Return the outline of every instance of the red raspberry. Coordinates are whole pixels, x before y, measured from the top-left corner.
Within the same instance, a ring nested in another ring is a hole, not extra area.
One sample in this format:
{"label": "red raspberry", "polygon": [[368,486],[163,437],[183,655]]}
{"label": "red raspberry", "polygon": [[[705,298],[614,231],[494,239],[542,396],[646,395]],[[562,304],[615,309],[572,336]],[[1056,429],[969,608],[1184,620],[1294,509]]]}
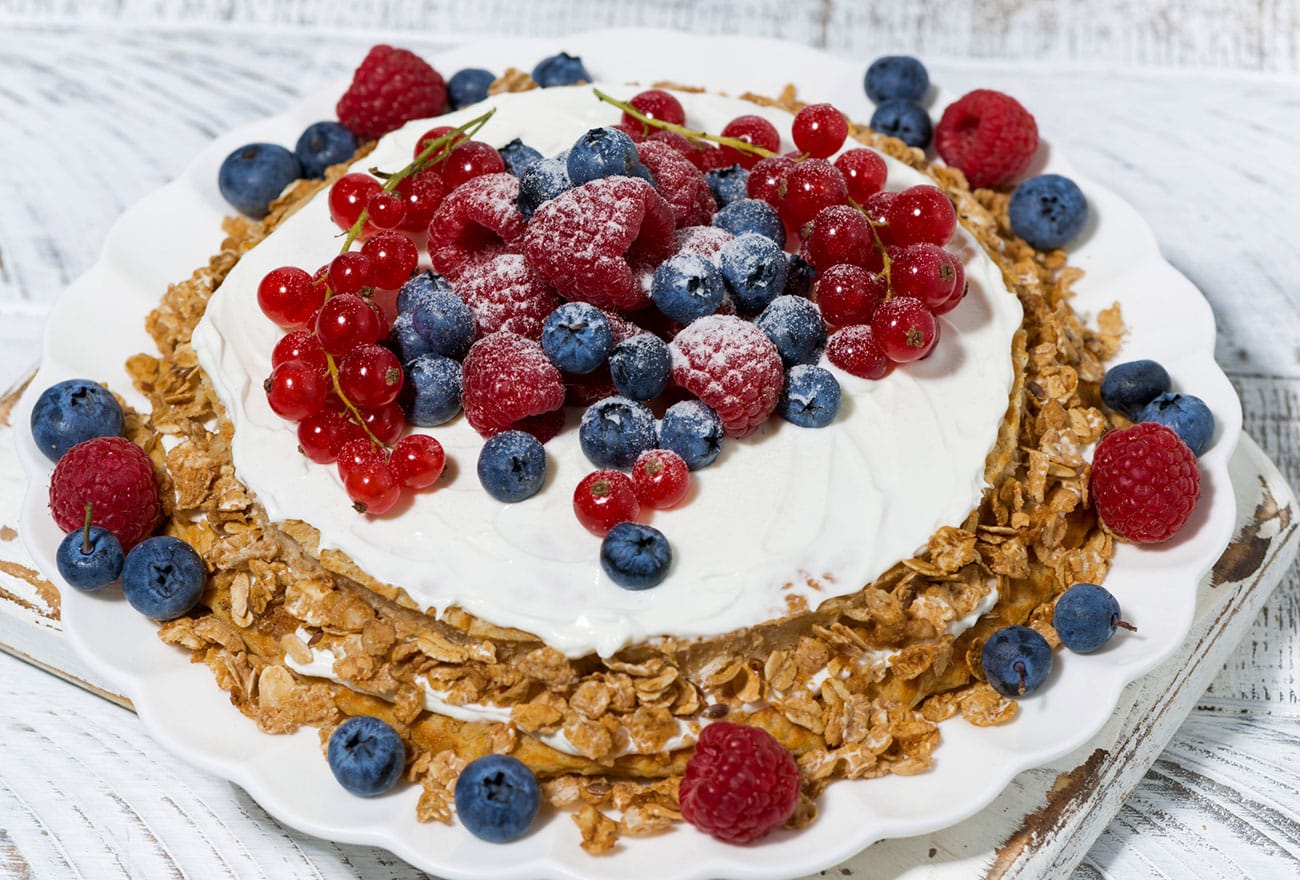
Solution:
{"label": "red raspberry", "polygon": [[505,172],[475,177],[453,190],[438,207],[429,226],[428,251],[435,271],[455,281],[472,266],[487,262],[502,253],[515,250],[516,241],[524,231],[525,219],[515,204],[519,191],[519,179]]}
{"label": "red raspberry", "polygon": [[400,127],[408,121],[434,116],[443,112],[448,101],[444,79],[434,68],[410,51],[385,45],[376,45],[371,49],[353,75],[352,83],[337,103],[336,110],[340,122],[364,140],[377,138]]}
{"label": "red raspberry", "polygon": [[711,261],[717,260],[723,246],[735,237],[731,232],[709,225],[679,227],[674,237],[674,253],[684,253],[695,254]]}
{"label": "red raspberry", "polygon": [[670,346],[673,362],[672,379],[718,412],[727,436],[744,437],[754,432],[775,409],[782,385],[782,362],[775,346],[767,336],[753,324],[735,316],[714,315],[695,321],[677,334]]}
{"label": "red raspberry", "polygon": [[1174,431],[1161,424],[1149,422],[1110,432],[1097,445],[1092,461],[1091,490],[1093,502],[1102,521],[1113,533],[1135,543],[1156,543],[1169,539],[1187,522],[1199,497],[1199,472],[1195,456]]}
{"label": "red raspberry", "polygon": [[51,477],[49,503],[54,520],[61,529],[67,532],[83,527],[87,504],[92,505],[92,524],[107,528],[127,550],[149,535],[157,524],[161,514],[160,492],[153,465],[149,457],[140,447],[123,437],[100,437],[74,445],[59,461]]}
{"label": "red raspberry", "polygon": [[561,194],[538,208],[523,237],[523,251],[531,267],[565,298],[587,302],[605,309],[633,310],[649,304],[649,297],[638,280],[636,270],[654,266],[672,254],[674,224],[673,209],[648,182],[638,178],[615,176],[594,180]]}
{"label": "red raspberry", "polygon": [[715,838],[730,843],[746,843],[760,838],[789,819],[797,805],[800,788],[800,774],[793,756],[768,732],[760,728],[722,721],[707,725],[701,733],[680,784],[679,793],[682,816],[691,824]]}
{"label": "red raspberry", "polygon": [[487,261],[470,265],[454,283],[454,290],[474,312],[480,335],[488,335],[501,329],[536,340],[540,338],[544,320],[562,302],[555,292],[548,287],[519,254],[502,254]]}
{"label": "red raspberry", "polygon": [[672,207],[677,228],[709,224],[718,207],[704,175],[691,160],[668,143],[651,139],[638,145],[637,150],[642,163],[654,176],[657,189]]}
{"label": "red raspberry", "polygon": [[470,425],[483,436],[488,437],[512,427],[520,420],[557,410],[564,404],[565,388],[560,371],[552,364],[539,343],[514,333],[501,331],[476,340],[465,357],[462,368],[462,404]]}
{"label": "red raspberry", "polygon": [[934,141],[937,152],[947,163],[963,170],[971,187],[995,187],[1009,183],[1027,167],[1038,146],[1038,134],[1034,117],[1014,98],[994,90],[981,89],[970,92],[949,106],[944,112],[934,132]]}

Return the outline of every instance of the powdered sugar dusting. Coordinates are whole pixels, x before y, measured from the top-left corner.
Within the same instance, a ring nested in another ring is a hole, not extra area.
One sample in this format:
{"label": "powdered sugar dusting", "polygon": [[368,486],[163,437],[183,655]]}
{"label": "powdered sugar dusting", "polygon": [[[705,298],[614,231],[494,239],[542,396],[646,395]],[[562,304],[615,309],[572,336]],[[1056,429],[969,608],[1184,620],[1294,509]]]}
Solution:
{"label": "powdered sugar dusting", "polygon": [[455,282],[455,290],[473,310],[482,336],[504,329],[532,339],[540,339],[544,319],[561,303],[560,299],[531,268],[521,254],[502,254],[484,262],[468,267]]}
{"label": "powdered sugar dusting", "polygon": [[430,258],[435,270],[454,281],[470,267],[486,262],[500,254],[513,249],[516,241],[524,231],[525,220],[516,205],[520,182],[514,176],[504,172],[475,177],[455,189],[443,200],[430,224],[428,246]]}

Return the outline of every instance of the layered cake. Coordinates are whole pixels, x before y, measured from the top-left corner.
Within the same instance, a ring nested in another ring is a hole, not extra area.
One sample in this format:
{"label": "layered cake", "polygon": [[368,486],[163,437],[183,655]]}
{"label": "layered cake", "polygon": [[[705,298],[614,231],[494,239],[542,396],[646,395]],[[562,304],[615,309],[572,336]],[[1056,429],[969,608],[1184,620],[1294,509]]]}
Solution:
{"label": "layered cake", "polygon": [[[857,126],[850,135],[886,156],[887,190],[938,185],[961,219],[948,249],[962,262],[968,293],[939,320],[940,339],[928,356],[868,380],[821,360],[841,388],[839,410],[825,428],[804,428],[774,417],[723,441],[717,461],[694,472],[687,502],[639,517],[669,537],[673,562],[652,589],[625,590],[598,562],[601,543],[573,514],[573,487],[594,468],[579,439],[580,405],[546,443],[546,481],[536,496],[506,504],[486,492],[474,472],[487,433],[463,415],[430,429],[450,463],[436,486],[408,495],[382,516],[357,512],[336,469],[304,458],[291,425],[273,411],[263,386],[283,331],[258,310],[258,283],[276,266],[322,266],[340,251],[341,238],[328,204],[329,186],[349,171],[402,169],[431,125],[460,126],[494,110],[473,138],[500,148],[519,138],[545,156],[559,155],[590,129],[618,123],[619,111],[581,86],[496,94],[487,102],[386,134],[354,164],[290,187],[264,220],[230,219],[220,253],[192,278],[169,289],[148,323],[160,353],[135,357],[129,366],[154,411],[127,427],[166,473],[166,529],[198,550],[211,572],[199,607],[161,626],[161,636],[208,665],[235,705],[270,735],[314,725],[326,736],[350,716],[374,716],[392,725],[406,746],[406,778],[421,786],[420,819],[450,820],[456,779],[471,760],[490,753],[514,755],[535,773],[551,803],[573,808],[587,849],[607,851],[618,835],[654,833],[680,819],[678,784],[700,732],[720,719],[765,729],[798,760],[801,792],[792,827],[814,820],[818,792],[833,779],[923,772],[941,736],[938,722],[958,714],[980,726],[1010,721],[1017,705],[986,683],[979,656],[990,632],[1023,623],[1057,644],[1050,620],[1053,599],[1073,583],[1102,581],[1114,548],[1089,506],[1087,449],[1110,427],[1097,390],[1121,330],[1117,311],[1099,315],[1100,332],[1086,328],[1067,304],[1077,274],[1057,252],[1036,251],[1009,231],[1006,193],[969,189],[960,171],[926,163],[924,152]],[[675,90],[691,129],[715,133],[742,114],[769,119],[789,151],[794,94],[773,101]],[[707,229],[710,213],[677,229],[674,248],[714,257],[722,238]],[[520,272],[528,251],[505,242],[491,258]],[[612,84],[599,88],[624,100],[637,90]],[[703,318],[726,327],[751,315]]]}

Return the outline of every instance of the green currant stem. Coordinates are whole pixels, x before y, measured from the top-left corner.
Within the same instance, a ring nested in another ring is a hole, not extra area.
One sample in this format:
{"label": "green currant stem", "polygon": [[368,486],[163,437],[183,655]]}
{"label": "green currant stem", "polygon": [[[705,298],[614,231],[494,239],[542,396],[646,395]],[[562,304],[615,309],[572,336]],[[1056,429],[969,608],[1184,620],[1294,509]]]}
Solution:
{"label": "green currant stem", "polygon": [[847,199],[849,206],[861,213],[867,221],[872,232],[874,242],[883,262],[881,273],[887,283],[886,299],[892,298],[893,294],[892,290],[891,275],[892,260],[889,256],[876,224],[861,205],[851,199]]}
{"label": "green currant stem", "polygon": [[92,523],[92,503],[87,503],[85,507],[85,515],[83,529],[83,538],[81,551],[84,555],[92,552],[93,548],[90,541],[90,531]]}
{"label": "green currant stem", "polygon": [[779,154],[737,138],[709,134],[705,132],[691,129],[684,126],[656,119],[645,115],[629,103],[617,100],[598,89],[592,88],[597,98],[616,107],[649,127],[671,131],[680,134],[692,141],[707,141],[730,147],[741,152],[750,153],[764,158],[778,156]]}

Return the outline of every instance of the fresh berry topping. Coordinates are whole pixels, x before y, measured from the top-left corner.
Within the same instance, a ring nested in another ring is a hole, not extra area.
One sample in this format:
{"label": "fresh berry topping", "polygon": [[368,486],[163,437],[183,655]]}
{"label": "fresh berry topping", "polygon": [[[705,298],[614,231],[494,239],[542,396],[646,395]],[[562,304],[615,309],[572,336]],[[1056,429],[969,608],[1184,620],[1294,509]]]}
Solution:
{"label": "fresh berry topping", "polygon": [[490,71],[482,68],[464,68],[453,74],[446,83],[450,109],[454,110],[480,102],[488,97],[488,89],[497,77]]}
{"label": "fresh berry topping", "polygon": [[344,488],[358,513],[376,516],[386,513],[396,505],[401,496],[401,486],[387,453],[379,449],[372,449],[372,454],[355,458],[347,457],[349,447],[345,446],[339,458],[338,465]]}
{"label": "fresh berry topping", "polygon": [[812,220],[823,208],[844,203],[847,198],[847,187],[843,176],[840,171],[824,159],[809,159],[799,163],[790,171],[785,180],[785,193],[779,208],[783,220],[796,227],[800,227]]}
{"label": "fresh berry topping", "polygon": [[408,311],[402,314],[410,314],[413,330],[425,342],[428,351],[450,358],[462,359],[475,339],[478,329],[475,312],[457,293],[440,286],[434,286],[410,297],[407,303]]}
{"label": "fresh berry topping", "polygon": [[468,830],[478,838],[494,843],[506,843],[522,836],[536,818],[541,802],[541,789],[532,770],[516,758],[506,755],[490,754],[470,762],[460,774],[455,784],[454,795],[457,815]]}
{"label": "fresh berry topping", "polygon": [[854,148],[845,151],[832,162],[845,177],[849,198],[859,204],[882,189],[887,179],[887,167],[883,158],[876,151],[865,148]]}
{"label": "fresh berry topping", "polygon": [[271,270],[259,283],[257,291],[257,300],[264,314],[276,324],[286,329],[300,329],[306,327],[325,300],[325,286],[313,284],[311,276],[301,268],[285,266]]}
{"label": "fresh berry topping", "polygon": [[621,522],[611,528],[602,541],[600,553],[601,567],[615,584],[628,590],[642,590],[654,587],[665,579],[672,562],[672,551],[666,537],[658,530],[650,526],[632,522]]}
{"label": "fresh berry topping", "polygon": [[534,495],[541,487],[545,479],[547,469],[546,454],[541,442],[531,434],[520,430],[508,430],[488,438],[480,452],[477,465],[477,473],[481,484],[490,495],[500,501],[508,503],[521,501]]}
{"label": "fresh berry topping", "polygon": [[349,442],[364,439],[364,431],[360,425],[343,414],[327,407],[307,417],[298,424],[297,433],[299,447],[309,460],[322,464],[335,463],[343,446]]}
{"label": "fresh berry topping", "polygon": [[390,458],[391,467],[401,486],[414,489],[421,489],[433,485],[442,474],[445,464],[445,453],[443,447],[434,437],[424,434],[412,434],[402,438],[394,445]]}
{"label": "fresh berry topping", "polygon": [[369,409],[383,406],[396,399],[403,385],[403,369],[396,356],[386,347],[375,344],[367,344],[356,347],[343,357],[338,366],[338,384],[343,395],[356,406]]}
{"label": "fresh berry topping", "polygon": [[268,403],[274,413],[287,420],[297,422],[318,411],[324,406],[330,389],[330,383],[313,364],[302,361],[287,361],[274,369],[264,385]]}
{"label": "fresh berry topping", "polygon": [[460,144],[455,148],[439,167],[442,176],[449,191],[453,191],[458,187],[471,179],[483,176],[505,173],[504,160],[495,148],[484,142],[471,140]]}
{"label": "fresh berry topping", "polygon": [[302,133],[296,142],[294,153],[300,164],[304,178],[323,179],[326,170],[331,166],[348,161],[355,153],[359,144],[356,135],[345,126],[335,121],[321,121],[308,126]]}
{"label": "fresh berry topping", "polygon": [[610,176],[638,177],[654,183],[653,179],[641,163],[636,145],[628,135],[620,130],[606,127],[590,129],[576,141],[568,153],[566,161],[567,175],[574,186]]}
{"label": "fresh berry topping", "polygon": [[285,188],[303,175],[302,167],[294,154],[281,146],[267,143],[256,143],[243,146],[230,153],[221,164],[218,174],[218,186],[223,197],[240,212],[255,219],[261,219],[269,213],[269,205],[282,193]]}
{"label": "fresh berry topping", "polygon": [[957,292],[955,286],[958,281],[958,262],[955,255],[934,244],[923,243],[890,250],[891,264],[889,286],[896,297],[913,297],[919,299],[932,311],[943,305]]}
{"label": "fresh berry topping", "polygon": [[1088,208],[1086,198],[1075,182],[1061,175],[1045,174],[1029,178],[1018,185],[1012,195],[1008,208],[1008,216],[1014,233],[1038,250],[1050,250],[1063,247],[1081,232],[1087,220]]}
{"label": "fresh berry topping", "polygon": [[674,452],[683,459],[690,471],[698,470],[711,464],[720,453],[724,435],[723,425],[717,413],[710,407],[698,400],[687,400],[672,405],[666,410],[660,426],[660,448]]}
{"label": "fresh berry topping", "polygon": [[645,304],[648,299],[636,276],[636,269],[656,265],[669,255],[673,242],[674,221],[671,207],[648,182],[637,178],[610,177],[592,181],[567,191],[539,207],[523,237],[523,251],[531,267],[565,298],[585,301],[602,308],[633,310]]}
{"label": "fresh berry topping", "polygon": [[82,592],[96,592],[117,580],[121,573],[124,561],[123,548],[115,536],[107,529],[89,524],[90,514],[88,509],[84,527],[69,532],[60,544],[56,553],[56,567],[67,584]]}
{"label": "fresh berry topping", "polygon": [[817,278],[814,288],[814,296],[817,306],[826,322],[832,325],[843,326],[869,323],[878,306],[884,301],[888,293],[888,286],[883,277],[855,265],[839,264],[830,267]]}
{"label": "fresh berry topping", "polygon": [[291,360],[303,360],[313,365],[324,375],[328,375],[328,367],[325,353],[314,333],[304,329],[288,333],[277,342],[272,351],[271,364],[273,368]]}
{"label": "fresh berry topping", "polygon": [[651,174],[656,188],[673,209],[676,226],[679,228],[709,223],[717,209],[717,204],[703,173],[687,158],[669,145],[652,139],[635,148],[644,166]]}
{"label": "fresh berry topping", "polygon": [[609,357],[610,374],[614,386],[620,395],[636,401],[649,401],[663,393],[670,377],[671,360],[667,344],[653,333],[640,333],[614,345]]}
{"label": "fresh berry topping", "polygon": [[1042,686],[1051,670],[1053,657],[1050,646],[1038,632],[1025,626],[1013,625],[995,631],[986,641],[982,650],[982,670],[987,681],[998,692],[1009,697],[1020,697],[1032,694]]}
{"label": "fresh berry topping", "polygon": [[743,233],[722,246],[719,256],[721,274],[726,286],[738,308],[748,312],[757,312],[763,309],[782,293],[786,283],[787,259],[783,250],[772,239],[753,233]]}
{"label": "fresh berry topping", "polygon": [[829,103],[809,104],[797,111],[792,124],[792,137],[798,150],[814,158],[825,159],[831,156],[843,146],[848,134],[848,121],[844,114]]}
{"label": "fresh berry topping", "polygon": [[955,210],[947,196],[939,188],[928,185],[921,185],[909,188],[897,194],[889,203],[885,211],[886,225],[881,231],[885,244],[906,245],[918,243],[929,243],[939,246],[945,245],[951,238],[955,231],[957,220]]}
{"label": "fresh berry topping", "polygon": [[461,409],[462,372],[460,362],[431,352],[422,354],[407,362],[407,375],[399,399],[407,420],[415,426],[430,427],[445,423],[457,415]]}
{"label": "fresh berry topping", "polygon": [[[756,115],[742,115],[730,121],[723,129],[721,133],[723,137],[733,138],[774,153],[780,149],[780,136],[775,127],[768,120]],[[727,146],[722,146],[723,157],[727,164],[739,164],[745,168],[753,168],[762,157],[753,152],[740,150]]]}
{"label": "fresh berry topping", "polygon": [[439,172],[431,167],[402,180],[396,185],[394,192],[403,201],[404,209],[403,218],[398,227],[401,231],[408,232],[426,233],[430,222],[446,194],[447,186]]}
{"label": "fresh berry topping", "polygon": [[615,396],[594,403],[584,412],[579,429],[579,442],[583,452],[590,461],[598,467],[625,470],[631,468],[639,455],[646,450],[658,446],[654,415],[645,405],[626,398]]}
{"label": "fresh berry topping", "polygon": [[662,263],[654,270],[650,296],[658,309],[669,318],[684,324],[714,313],[722,303],[726,290],[721,273],[713,263],[696,254],[677,254]]}
{"label": "fresh berry topping", "polygon": [[405,203],[401,197],[392,193],[381,190],[369,196],[366,205],[367,221],[373,228],[389,230],[397,227],[405,220]]}
{"label": "fresh berry topping", "polygon": [[718,840],[738,844],[757,840],[784,823],[793,813],[798,802],[800,787],[800,773],[794,758],[771,734],[760,728],[719,720],[703,728],[699,736],[680,785],[681,813],[686,821]]}
{"label": "fresh berry topping", "polygon": [[65,532],[84,526],[86,505],[92,505],[92,524],[107,528],[128,550],[153,530],[161,511],[159,490],[152,463],[146,453],[138,446],[123,437],[98,437],[75,445],[60,458],[50,479],[50,507],[56,524]]}
{"label": "fresh berry topping", "polygon": [[540,86],[544,88],[573,85],[593,81],[580,57],[571,55],[566,52],[561,52],[544,58],[537,63],[531,73],[531,78]]}
{"label": "fresh berry topping", "polygon": [[573,187],[568,175],[566,159],[559,157],[551,157],[542,159],[528,166],[520,175],[520,192],[517,202],[517,206],[524,217],[530,220],[538,207]]}
{"label": "fresh berry topping", "polygon": [[706,173],[705,177],[719,207],[723,207],[737,200],[748,198],[748,185],[749,171],[738,164],[733,164],[727,166],[711,170]]}
{"label": "fresh berry topping", "polygon": [[125,418],[120,405],[111,393],[101,385],[86,379],[69,379],[50,386],[38,398],[32,410],[30,422],[32,434],[38,448],[49,459],[56,462],[71,448],[84,441],[99,437],[119,436],[124,432]]}
{"label": "fresh berry topping", "polygon": [[405,417],[400,405],[395,401],[384,406],[373,409],[358,409],[365,427],[380,443],[390,445],[396,442],[405,431],[406,425]]}
{"label": "fresh berry topping", "polygon": [[470,349],[462,365],[462,402],[469,424],[485,437],[506,429],[522,419],[556,410],[564,404],[565,389],[561,374],[548,358],[539,343],[508,331],[500,331],[479,339]]}
{"label": "fresh berry topping", "polygon": [[163,535],[144,539],[127,553],[121,573],[122,591],[129,604],[137,611],[156,620],[165,621],[181,617],[197,606],[207,582],[207,571],[202,557],[187,543],[175,537]]}
{"label": "fresh berry topping", "polygon": [[815,361],[826,338],[826,326],[819,308],[806,298],[783,294],[768,305],[755,321],[755,325],[774,345],[781,361],[786,367]]}
{"label": "fresh berry topping", "polygon": [[576,517],[587,530],[598,536],[604,537],[616,524],[636,519],[640,506],[632,477],[616,470],[598,470],[589,474],[580,481],[574,490],[573,505]]}
{"label": "fresh berry topping", "polygon": [[774,410],[780,393],[782,378],[781,357],[776,347],[758,326],[733,316],[713,315],[694,322],[680,332],[670,345],[673,358],[673,380],[714,409],[721,419],[727,436],[744,437],[752,433]]}
{"label": "fresh berry topping", "polygon": [[827,370],[819,366],[799,364],[787,370],[776,412],[788,421],[801,427],[816,428],[824,427],[833,421],[840,408],[841,390],[838,380]]}
{"label": "fresh berry topping", "polygon": [[[430,129],[418,138],[412,153],[412,158],[418,160],[423,157],[427,159],[434,159],[459,145],[467,142],[470,138],[467,134],[448,125],[439,125]],[[437,144],[436,149],[431,149]]]}
{"label": "fresh berry topping", "polygon": [[378,180],[366,173],[355,172],[342,176],[332,184],[327,198],[330,215],[336,225],[345,230],[351,229],[367,206],[371,197],[381,191],[382,186]]}
{"label": "fresh berry topping", "polygon": [[924,107],[914,101],[903,99],[891,99],[880,104],[873,113],[869,123],[871,128],[883,135],[897,138],[909,146],[924,149],[929,146],[933,133],[932,123],[928,114]]}
{"label": "fresh berry topping", "polygon": [[484,335],[504,330],[534,339],[540,339],[545,318],[562,302],[556,294],[528,264],[524,257],[518,254],[504,254],[469,268],[456,280],[455,291],[472,310],[480,333]]}
{"label": "fresh berry topping", "polygon": [[316,334],[324,351],[330,355],[339,356],[359,345],[377,341],[381,336],[381,329],[374,310],[359,296],[350,293],[332,296],[318,312],[315,327]]}
{"label": "fresh berry topping", "polygon": [[1138,421],[1138,415],[1145,406],[1157,397],[1170,391],[1172,384],[1169,374],[1158,362],[1144,359],[1114,365],[1107,370],[1100,387],[1101,399],[1108,406],[1122,413],[1131,420]]}
{"label": "fresh berry topping", "polygon": [[353,794],[363,797],[374,797],[391,789],[401,777],[406,761],[405,745],[393,727],[379,718],[368,716],[353,716],[334,729],[329,738],[326,754],[330,769],[341,786]]}
{"label": "fresh berry topping", "polygon": [[686,498],[690,488],[689,469],[680,455],[668,449],[654,449],[643,452],[637,459],[632,468],[632,478],[637,498],[641,504],[654,509],[667,509],[677,506]]}
{"label": "fresh berry topping", "polygon": [[802,246],[802,254],[811,265],[823,271],[838,264],[850,264],[862,267],[874,272],[884,267],[870,223],[862,213],[847,205],[833,205],[820,210],[806,232]]}
{"label": "fresh berry topping", "polygon": [[1145,422],[1106,434],[1097,445],[1092,461],[1091,492],[1093,503],[1102,521],[1112,532],[1134,543],[1157,543],[1172,537],[1188,520],[1200,495],[1199,474],[1195,456],[1172,429],[1153,422]]}
{"label": "fresh berry topping", "polygon": [[857,377],[874,380],[882,379],[889,371],[891,362],[874,340],[870,326],[863,324],[843,327],[831,334],[827,342],[825,352],[828,359],[832,364]]}
{"label": "fresh berry topping", "polygon": [[937,338],[937,325],[933,316],[922,301],[913,297],[893,297],[880,304],[872,315],[871,324],[873,338],[887,356],[895,363],[906,363],[920,359],[930,352]]}
{"label": "fresh berry topping", "polygon": [[443,78],[436,70],[410,51],[385,45],[375,45],[368,53],[354,73],[350,86],[337,103],[336,110],[339,121],[362,139],[374,139],[400,127],[409,121],[439,115],[447,105],[447,91]]}
{"label": "fresh berry topping", "polygon": [[506,171],[518,177],[522,175],[526,169],[543,158],[541,153],[536,149],[527,145],[520,138],[516,138],[499,149]]}
{"label": "fresh berry topping", "polygon": [[884,226],[888,221],[888,211],[898,194],[890,191],[881,191],[869,197],[861,206],[864,213],[871,223],[878,227]]}
{"label": "fresh berry topping", "polygon": [[606,362],[613,344],[610,324],[601,310],[587,303],[573,302],[559,306],[546,318],[541,335],[541,345],[548,356],[562,371],[579,374],[590,373]]}
{"label": "fresh berry topping", "polygon": [[410,278],[418,263],[418,250],[409,237],[397,232],[383,232],[368,238],[361,248],[361,253],[368,258],[372,267],[374,286],[386,290],[397,290]]}
{"label": "fresh berry topping", "polygon": [[1014,98],[995,90],[981,89],[968,93],[947,108],[935,129],[935,148],[945,162],[963,171],[971,187],[996,187],[1009,183],[1027,167],[1038,146],[1038,133],[1034,117]]}
{"label": "fresh berry topping", "polygon": [[1120,618],[1120,606],[1118,600],[1108,591],[1102,587],[1091,583],[1076,583],[1059,597],[1053,609],[1052,624],[1064,646],[1077,653],[1093,653],[1106,644],[1119,627],[1135,632],[1135,627]]}
{"label": "fresh berry topping", "polygon": [[529,434],[539,442],[545,444],[559,434],[565,428],[566,416],[565,410],[561,408],[537,415],[525,418],[515,422],[512,428]]}
{"label": "fresh berry topping", "polygon": [[674,250],[679,254],[694,254],[711,261],[716,262],[724,245],[736,237],[731,233],[716,226],[690,226],[676,230],[674,237]]}
{"label": "fresh berry topping", "polygon": [[338,255],[331,260],[327,275],[329,287],[336,294],[358,294],[365,290],[374,286],[374,268],[370,258],[358,251],[349,251]]}
{"label": "fresh berry topping", "polygon": [[525,219],[515,204],[520,188],[520,181],[512,175],[502,172],[475,177],[450,192],[439,206],[429,226],[429,254],[434,270],[454,281],[472,267],[486,262],[515,247],[516,241],[524,231]]}
{"label": "fresh berry topping", "polygon": [[1162,394],[1143,407],[1136,419],[1141,422],[1155,422],[1170,428],[1183,440],[1195,456],[1199,457],[1207,449],[1214,430],[1215,421],[1212,413],[1204,401],[1193,395],[1174,392]]}
{"label": "fresh berry topping", "polygon": [[[651,89],[640,92],[627,102],[645,117],[676,125],[684,125],[686,118],[685,111],[680,102],[675,96],[661,89]],[[624,124],[644,128],[649,135],[649,126],[625,111],[621,120]]]}
{"label": "fresh berry topping", "polygon": [[967,296],[968,288],[964,266],[959,260],[953,259],[952,264],[954,277],[951,296],[941,304],[933,305],[926,304],[936,318],[951,311]]}
{"label": "fresh berry topping", "polygon": [[766,202],[755,198],[743,198],[730,203],[717,212],[712,221],[714,226],[737,236],[747,233],[754,233],[771,239],[779,246],[784,246],[786,239],[785,228],[776,209]]}
{"label": "fresh berry topping", "polygon": [[869,99],[876,104],[893,99],[902,99],[919,102],[923,99],[929,87],[929,78],[925,66],[913,56],[880,56],[870,64],[864,77],[864,88]]}
{"label": "fresh berry topping", "polygon": [[785,156],[773,156],[764,158],[751,166],[747,182],[747,191],[749,198],[763,201],[774,207],[779,206],[783,195],[786,178],[796,165],[793,159]]}
{"label": "fresh berry topping", "polygon": [[783,291],[784,295],[811,297],[816,277],[816,270],[808,261],[798,254],[788,254],[787,260],[786,285]]}

